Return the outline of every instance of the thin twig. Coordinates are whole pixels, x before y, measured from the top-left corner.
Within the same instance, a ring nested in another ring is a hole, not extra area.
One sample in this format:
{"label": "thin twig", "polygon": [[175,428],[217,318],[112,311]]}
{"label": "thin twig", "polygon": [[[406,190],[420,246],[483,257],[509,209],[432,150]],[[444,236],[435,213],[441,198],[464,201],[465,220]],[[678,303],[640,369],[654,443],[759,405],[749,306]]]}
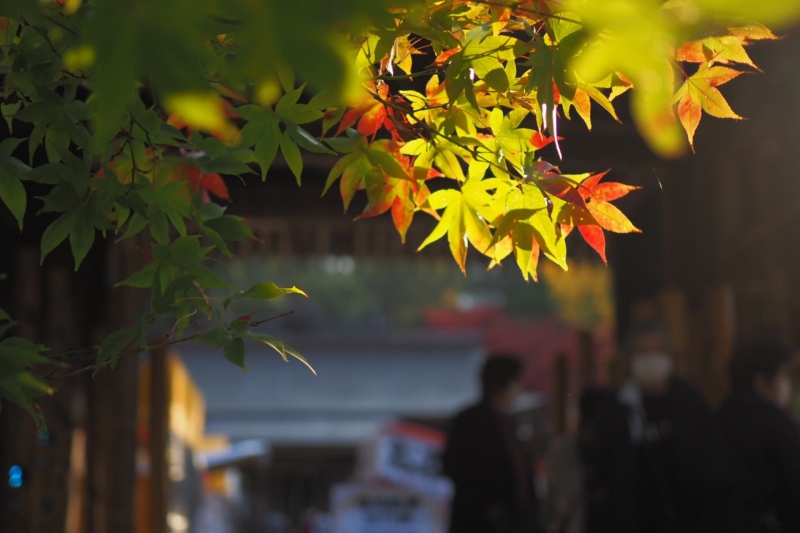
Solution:
{"label": "thin twig", "polygon": [[76,31],[57,19],[49,15],[44,14],[43,18],[68,32],[74,36],[78,37],[80,35]]}

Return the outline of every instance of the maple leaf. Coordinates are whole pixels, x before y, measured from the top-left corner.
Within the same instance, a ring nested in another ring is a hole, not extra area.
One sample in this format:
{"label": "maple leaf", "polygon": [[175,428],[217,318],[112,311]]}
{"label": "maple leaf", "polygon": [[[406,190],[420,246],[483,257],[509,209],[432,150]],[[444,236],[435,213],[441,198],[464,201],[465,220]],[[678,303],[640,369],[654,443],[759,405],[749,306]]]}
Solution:
{"label": "maple leaf", "polygon": [[729,28],[730,33],[733,35],[750,40],[776,40],[779,38],[767,27],[757,23],[753,23],[744,26]]}
{"label": "maple leaf", "polygon": [[[368,203],[364,210],[356,219],[378,216],[391,210],[392,219],[404,244],[408,228],[413,220],[414,214],[418,207],[434,214],[435,211],[424,207],[431,193],[424,181],[441,175],[436,169],[415,167],[413,159],[398,152],[382,154],[378,157],[376,152],[367,153],[367,160],[372,159],[373,168],[379,167],[383,169],[382,182],[374,182],[378,174],[372,173],[366,174],[364,183],[368,193]],[[399,169],[386,159],[387,155],[397,161]],[[394,177],[384,169],[389,168]],[[388,147],[395,148],[390,143]]]}
{"label": "maple leaf", "polygon": [[585,241],[596,251],[603,261],[603,262],[607,264],[607,258],[605,250],[606,244],[603,229],[598,226],[586,225],[580,225],[578,229]]}
{"label": "maple leaf", "polygon": [[572,103],[579,115],[584,121],[588,129],[591,130],[592,126],[591,119],[591,101],[588,93],[580,89],[576,89],[572,99]]}
{"label": "maple leaf", "polygon": [[[391,126],[391,122],[387,115],[387,109],[385,105],[372,96],[372,94],[367,93],[360,101],[355,104],[353,108],[345,113],[339,126],[336,133],[337,136],[358,122],[357,131],[366,137],[371,137],[375,135],[379,129],[387,123]],[[387,100],[389,95],[389,88],[387,84],[381,83],[376,86],[371,83],[367,85],[367,89],[376,94],[382,99]]]}
{"label": "maple leaf", "polygon": [[750,40],[774,40],[778,38],[766,27],[756,24],[729,29],[730,35],[708,37],[698,40],[683,43],[676,51],[676,60],[696,63],[721,64],[729,64],[734,63],[745,64],[760,71],[750,58],[745,49]]}
{"label": "maple leaf", "polygon": [[406,233],[412,221],[415,208],[414,200],[418,188],[416,183],[410,180],[387,178],[377,195],[377,201],[368,203],[364,210],[355,220],[359,220],[364,218],[378,216],[390,210],[393,221],[401,236],[401,241],[405,242]]}
{"label": "maple leaf", "polygon": [[592,130],[591,113],[591,102],[593,101],[599,105],[609,113],[615,121],[621,122],[617,115],[611,100],[631,87],[630,82],[617,76],[612,85],[610,96],[607,96],[596,87],[590,84],[579,81],[570,100],[566,101],[563,105],[565,112],[568,112],[570,106],[574,106],[579,115],[584,121],[588,129]]}
{"label": "maple leaf", "polygon": [[395,65],[408,75],[412,75],[412,55],[424,54],[417,50],[414,45],[421,40],[416,38],[413,42],[408,36],[402,36],[395,39],[388,55],[383,58],[380,62],[380,72],[388,71],[392,75],[394,75],[394,67]]}
{"label": "maple leaf", "polygon": [[676,52],[676,58],[681,61],[714,64],[712,63],[727,64],[736,63],[745,64],[759,70],[745,50],[746,39],[733,35],[717,37],[711,37],[682,44]]}
{"label": "maple leaf", "polygon": [[566,205],[559,212],[558,219],[564,233],[567,234],[576,226],[585,241],[596,251],[603,261],[607,263],[607,259],[605,250],[606,242],[603,230],[621,233],[641,232],[627,218],[621,211],[609,202],[623,197],[638,187],[615,182],[600,182],[608,171],[583,178],[577,189],[583,200],[586,210],[577,205]]}
{"label": "maple leaf", "polygon": [[608,171],[590,176],[583,181],[578,189],[583,197],[588,210],[603,229],[617,233],[636,233],[640,232],[621,211],[609,202],[618,199],[639,188],[615,182],[599,183]]}
{"label": "maple leaf", "polygon": [[538,264],[541,250],[534,227],[530,223],[531,219],[535,216],[536,210],[530,209],[514,209],[503,215],[494,236],[494,256],[490,268],[499,263],[513,252],[518,266],[526,282],[530,276],[534,281],[538,282]]}
{"label": "maple leaf", "polygon": [[431,66],[443,66],[456,54],[462,50],[461,47],[456,47],[449,50],[444,51],[436,57],[434,61]]}
{"label": "maple leaf", "polygon": [[693,138],[702,116],[702,111],[718,118],[742,119],[731,108],[717,87],[739,76],[745,72],[719,66],[702,66],[694,75],[690,76],[676,93],[675,98],[678,103],[678,113],[679,119],[687,134],[688,139],[693,149]]}
{"label": "maple leaf", "polygon": [[[536,282],[538,261],[541,253],[564,269],[567,270],[565,236],[556,222],[562,210],[571,205],[556,197],[551,197],[535,183],[524,183],[508,188],[500,194],[495,194],[494,198],[501,210],[492,220],[492,224],[496,229],[492,242],[492,253],[487,255],[493,259],[490,268],[499,263],[513,252],[518,266],[526,282],[531,276]],[[491,187],[497,187],[496,183],[491,183]]]}
{"label": "maple leaf", "polygon": [[182,161],[177,164],[173,171],[173,179],[178,180],[186,181],[193,192],[199,190],[204,204],[210,202],[209,192],[218,198],[226,200],[230,200],[229,192],[225,183],[221,176],[217,173],[213,173],[201,174],[200,168],[188,162]]}
{"label": "maple leaf", "polygon": [[558,167],[542,161],[537,161],[535,165],[526,169],[526,173],[530,176],[527,181],[533,182],[541,189],[551,195],[580,208],[587,209],[584,200],[577,190],[575,181],[571,177],[560,174]]}
{"label": "maple leaf", "polygon": [[[555,138],[551,136],[549,137],[536,130],[531,137],[530,143],[536,150],[543,148],[548,145],[554,142]],[[560,141],[562,138],[559,138]]]}
{"label": "maple leaf", "polygon": [[477,250],[491,257],[492,235],[487,224],[479,214],[476,208],[469,200],[470,193],[451,189],[445,189],[431,193],[427,203],[434,209],[444,209],[442,216],[435,228],[419,247],[418,251],[446,235],[451,252],[462,272],[466,275],[467,242],[471,243]]}

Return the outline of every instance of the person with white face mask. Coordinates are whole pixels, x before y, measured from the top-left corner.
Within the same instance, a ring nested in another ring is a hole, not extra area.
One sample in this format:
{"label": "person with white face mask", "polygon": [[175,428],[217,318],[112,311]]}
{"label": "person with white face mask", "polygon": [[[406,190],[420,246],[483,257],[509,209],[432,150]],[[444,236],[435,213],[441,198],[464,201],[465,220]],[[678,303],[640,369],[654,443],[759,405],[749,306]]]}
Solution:
{"label": "person with white face mask", "polygon": [[696,510],[681,489],[685,484],[678,466],[682,449],[678,442],[709,418],[710,412],[697,390],[673,376],[673,358],[665,328],[657,321],[636,324],[629,336],[626,349],[629,360],[629,379],[598,414],[595,443],[589,455],[597,474],[593,493],[605,493],[605,501],[593,504],[588,511],[586,533],[693,533]]}
{"label": "person with white face mask", "polygon": [[788,348],[773,340],[767,338],[740,341],[730,361],[731,393],[719,410],[716,419],[730,450],[730,469],[738,474],[735,482],[712,508],[715,514],[706,521],[714,526],[707,530],[713,533],[779,533],[800,532],[800,428],[787,411],[791,406],[793,394],[789,368],[795,357]]}

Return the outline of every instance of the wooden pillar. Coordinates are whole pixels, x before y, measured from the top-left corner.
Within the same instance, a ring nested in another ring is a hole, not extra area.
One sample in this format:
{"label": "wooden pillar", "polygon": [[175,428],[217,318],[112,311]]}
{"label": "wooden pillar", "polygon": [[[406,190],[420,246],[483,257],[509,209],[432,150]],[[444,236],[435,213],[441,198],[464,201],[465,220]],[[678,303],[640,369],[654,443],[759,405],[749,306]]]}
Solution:
{"label": "wooden pillar", "polygon": [[[43,469],[32,476],[32,489],[36,495],[32,518],[32,531],[63,531],[66,522],[68,498],[66,492],[70,473],[72,452],[71,448],[74,431],[83,421],[84,407],[80,390],[83,385],[83,375],[51,382],[56,391],[54,397],[43,399],[41,403],[47,424],[47,430],[38,432],[37,438],[27,444],[37,446],[37,466]],[[45,342],[51,352],[57,354],[78,347],[78,326],[76,318],[75,277],[70,268],[64,264],[53,264],[44,269],[45,304],[44,323],[44,334]]]}
{"label": "wooden pillar", "polygon": [[169,486],[167,456],[169,441],[169,411],[170,397],[168,367],[168,353],[163,347],[150,352],[149,428],[148,453],[150,466],[149,501],[148,533],[167,533],[167,515],[169,503]]}
{"label": "wooden pillar", "polygon": [[[34,518],[36,493],[31,490],[33,476],[36,471],[38,448],[36,444],[36,429],[33,421],[29,415],[4,399],[0,420],[0,485],[0,524],[4,533],[28,533],[33,531],[32,527]],[[41,288],[42,280],[37,248],[32,246],[18,248],[12,272],[14,283],[12,289],[12,301],[4,306],[18,322],[15,333],[39,343],[44,340],[41,324],[42,310]],[[7,472],[13,466],[24,468],[23,487],[11,488],[7,482]]]}
{"label": "wooden pillar", "polygon": [[[103,368],[91,380],[89,387],[89,405],[87,445],[90,510],[88,518],[88,531],[92,533],[134,533],[136,470],[136,445],[137,441],[136,420],[139,365],[138,354],[123,352],[113,370]],[[107,296],[108,322],[97,328],[95,335],[100,339],[111,331],[132,326],[139,308],[140,296],[136,290],[128,287],[111,291]],[[110,284],[125,278],[140,268],[136,246],[144,244],[135,239],[131,239],[121,244],[111,247],[106,257],[106,276]]]}

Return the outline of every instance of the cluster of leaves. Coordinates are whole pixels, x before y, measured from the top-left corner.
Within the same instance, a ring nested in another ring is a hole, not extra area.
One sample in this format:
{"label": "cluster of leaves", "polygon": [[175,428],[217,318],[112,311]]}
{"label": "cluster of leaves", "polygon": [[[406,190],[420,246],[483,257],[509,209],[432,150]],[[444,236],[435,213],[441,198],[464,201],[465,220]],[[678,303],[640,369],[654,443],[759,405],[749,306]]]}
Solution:
{"label": "cluster of leaves", "polygon": [[8,314],[0,308],[0,355],[0,399],[5,398],[11,400],[25,409],[39,425],[44,422],[41,412],[33,402],[37,398],[46,394],[52,394],[53,390],[39,375],[32,371],[30,367],[37,365],[46,364],[50,362],[42,355],[47,349],[42,345],[35,344],[29,340],[18,337],[6,337],[6,333],[15,325]]}
{"label": "cluster of leaves", "polygon": [[[425,211],[440,221],[421,248],[445,236],[455,259],[463,271],[469,245],[490,258],[492,267],[513,254],[524,278],[534,277],[541,253],[566,270],[566,238],[574,227],[605,261],[605,231],[623,233],[639,231],[612,203],[634,188],[601,180],[605,174],[565,175],[536,153],[553,142],[561,159],[557,122],[575,112],[591,130],[593,103],[618,120],[614,100],[632,88],[632,116],[641,133],[657,154],[677,156],[692,142],[702,111],[719,118],[738,118],[717,88],[744,72],[733,65],[755,68],[744,47],[752,40],[776,38],[769,29],[753,20],[779,21],[798,12],[796,2],[777,2],[763,8],[742,2],[613,0],[570,2],[427,2],[424,10],[399,16],[394,27],[376,29],[353,39],[366,93],[347,107],[327,112],[323,132],[341,119],[335,138],[323,140],[331,147],[346,154],[330,172],[327,188],[338,178],[346,209],[356,190],[366,189],[368,204],[360,218],[390,212],[403,239],[415,213]],[[407,77],[427,77],[424,92],[394,88]],[[433,178],[450,179],[450,186],[437,179],[436,192],[431,193]],[[424,69],[415,68],[419,55],[426,55]]]}
{"label": "cluster of leaves", "polygon": [[[147,230],[152,244],[143,253],[145,267],[120,284],[151,291],[150,305],[134,328],[112,333],[97,350],[96,367],[112,366],[122,351],[146,346],[146,330],[157,318],[173,320],[171,342],[191,337],[221,348],[228,359],[244,367],[244,340],[264,342],[285,356],[301,357],[279,340],[252,330],[252,317],[225,318],[230,298],[271,298],[298,291],[266,283],[235,293],[207,266],[214,254],[231,256],[227,242],[255,238],[244,219],[227,214],[221,202],[230,199],[224,176],[245,176],[259,172],[263,181],[279,152],[300,183],[304,151],[339,156],[328,177],[326,190],[337,182],[346,208],[358,190],[365,190],[368,204],[359,218],[390,213],[403,240],[415,214],[422,211],[440,221],[421,247],[444,237],[462,271],[470,245],[496,265],[513,255],[525,279],[536,278],[540,254],[566,269],[566,238],[574,227],[605,261],[605,232],[639,231],[611,202],[633,190],[631,186],[601,180],[605,174],[566,175],[536,154],[551,143],[561,158],[557,123],[575,111],[590,129],[593,103],[617,118],[613,100],[632,88],[632,116],[643,136],[658,154],[677,155],[687,145],[680,124],[692,139],[702,112],[719,117],[736,117],[716,88],[740,74],[731,65],[755,68],[743,48],[750,40],[775,38],[761,23],[779,23],[800,13],[796,0],[750,3],[743,0],[495,0],[358,0],[348,1],[140,0],[132,4],[118,0],[4,0],[0,6],[0,109],[13,135],[0,144],[0,198],[21,225],[30,204],[25,183],[47,188],[38,212],[55,218],[41,238],[42,258],[67,240],[78,268],[99,234],[124,240]],[[0,394],[29,407],[31,395],[0,385]],[[232,291],[220,301],[207,297],[207,288]],[[13,372],[0,366],[0,384]],[[20,359],[23,369],[40,360]],[[686,80],[676,91],[676,73]]]}

